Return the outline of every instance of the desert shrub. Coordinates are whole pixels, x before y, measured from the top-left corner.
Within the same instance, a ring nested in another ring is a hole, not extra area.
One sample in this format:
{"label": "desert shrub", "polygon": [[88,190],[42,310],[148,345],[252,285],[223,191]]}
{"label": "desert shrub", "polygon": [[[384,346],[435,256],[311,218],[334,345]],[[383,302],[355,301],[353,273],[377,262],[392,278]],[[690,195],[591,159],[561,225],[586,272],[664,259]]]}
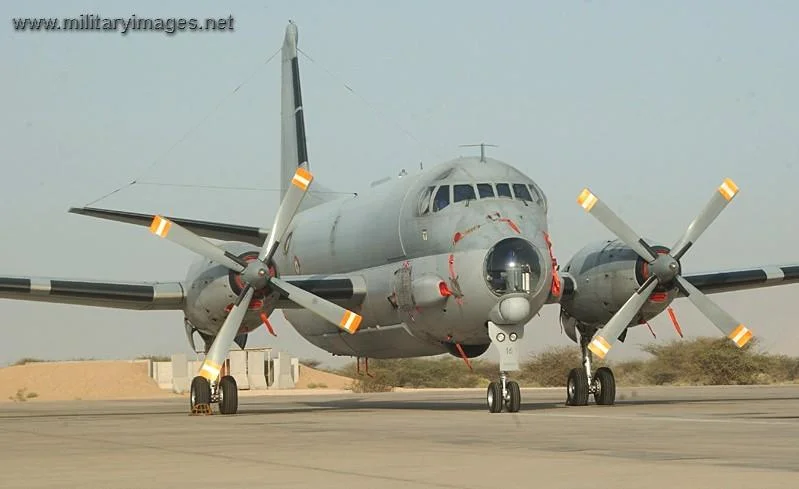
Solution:
{"label": "desert shrub", "polygon": [[612,366],[617,385],[624,386],[638,386],[650,384],[647,367],[647,360],[639,359],[616,362],[613,363]]}
{"label": "desert shrub", "polygon": [[482,385],[483,378],[481,373],[489,368],[481,360],[471,360],[474,371],[470,371],[462,360],[445,357],[431,359],[425,358],[416,358],[385,360],[370,360],[369,370],[373,377],[365,376],[363,370],[360,376],[356,374],[356,366],[354,362],[342,369],[337,373],[354,378],[358,387],[362,384],[364,388],[383,388],[383,386],[417,388],[449,388],[476,387]]}
{"label": "desert shrub", "polygon": [[154,362],[168,362],[172,361],[171,356],[163,355],[142,355],[137,357],[136,356],[136,360],[150,360]]}
{"label": "desert shrub", "polygon": [[652,384],[661,385],[666,384],[689,385],[717,385],[730,384],[745,385],[761,383],[768,377],[786,379],[792,375],[789,371],[785,372],[786,366],[790,370],[790,364],[776,356],[757,352],[755,339],[751,341],[743,348],[739,348],[726,338],[698,338],[684,342],[676,340],[664,345],[649,344],[642,349],[653,356],[645,365],[643,370],[647,381]]}
{"label": "desert shrub", "polygon": [[[741,350],[725,337],[713,337],[673,341],[667,344],[649,344],[642,348],[650,358],[610,362],[619,386],[672,385],[762,384],[799,381],[799,358],[757,352],[755,339]],[[486,387],[490,381],[498,379],[498,363],[485,360],[471,360],[473,371],[469,370],[462,360],[447,355],[433,358],[385,360],[370,360],[370,371],[374,376],[356,375],[355,361],[335,372],[355,379],[352,387],[355,392],[385,392],[397,387],[420,388],[437,388]],[[579,347],[571,345],[553,347],[532,355],[522,364],[520,372],[513,372],[510,376],[524,386],[564,387],[570,369],[581,366],[581,357]],[[592,365],[594,370],[609,363],[594,357]]]}
{"label": "desert shrub", "polygon": [[[521,385],[546,387],[565,386],[570,369],[582,366],[582,359],[579,347],[575,345],[551,347],[531,355],[527,361],[523,363],[522,368],[517,377]],[[591,363],[594,370],[606,364],[595,357]]]}
{"label": "desert shrub", "polygon": [[10,365],[15,366],[19,366],[24,365],[28,363],[34,363],[45,362],[45,360],[35,358],[31,358],[27,357],[19,360]]}
{"label": "desert shrub", "polygon": [[314,359],[309,358],[307,359],[300,359],[299,362],[302,365],[315,369],[321,365],[321,361]]}

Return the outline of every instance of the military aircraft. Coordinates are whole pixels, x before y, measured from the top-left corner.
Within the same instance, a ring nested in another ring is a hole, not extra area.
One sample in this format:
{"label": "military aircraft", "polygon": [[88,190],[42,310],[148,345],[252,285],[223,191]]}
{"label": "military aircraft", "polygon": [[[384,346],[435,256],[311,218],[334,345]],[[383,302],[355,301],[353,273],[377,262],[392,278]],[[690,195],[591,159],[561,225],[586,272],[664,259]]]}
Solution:
{"label": "military aircraft", "polygon": [[519,346],[525,335],[527,323],[547,304],[559,304],[562,324],[569,337],[582,347],[582,364],[572,369],[566,380],[566,404],[573,406],[587,405],[591,394],[598,405],[615,403],[615,379],[609,367],[592,370],[593,354],[604,359],[616,340],[623,340],[629,327],[640,325],[665,311],[676,298],[686,297],[740,348],[750,340],[752,332],[713,303],[706,294],[799,282],[799,265],[760,267],[683,276],[680,260],[736,194],[739,187],[727,178],[672,248],[641,238],[592,192],[584,188],[577,203],[614,233],[617,238],[588,244],[561,268],[557,264],[548,232],[547,199],[541,188],[519,169],[487,156],[459,158],[375,185],[353,196],[336,197],[312,181],[306,142],[295,23],[288,24],[282,49],[281,142],[281,203],[270,229],[87,207],[69,209],[73,213],[147,226],[153,234],[199,254],[184,280],[165,283],[108,282],[28,277],[0,277],[0,298],[131,309],[182,311],[190,344],[196,331],[204,341],[205,358],[191,385],[190,406],[218,403],[221,414],[235,414],[239,408],[235,378],[219,374],[232,342],[244,349],[248,334],[263,324],[270,328],[269,317],[277,308],[306,340],[331,354],[367,358],[423,357],[448,353],[466,359],[482,355],[493,343],[499,352],[499,374],[486,391],[487,409],[492,413],[520,411],[521,389],[508,375],[519,370]]}

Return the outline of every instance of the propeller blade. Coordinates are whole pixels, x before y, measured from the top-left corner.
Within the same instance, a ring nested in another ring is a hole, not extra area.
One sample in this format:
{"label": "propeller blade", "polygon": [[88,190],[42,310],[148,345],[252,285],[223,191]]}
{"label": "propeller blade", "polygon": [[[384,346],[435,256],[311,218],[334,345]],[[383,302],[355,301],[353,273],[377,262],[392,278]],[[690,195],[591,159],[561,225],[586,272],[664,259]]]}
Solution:
{"label": "propeller blade", "polygon": [[657,278],[651,276],[628,300],[616,313],[604,327],[596,333],[588,347],[590,351],[597,355],[599,358],[604,359],[613,344],[627,327],[641,308],[646,302],[652,292],[658,284]]}
{"label": "propeller blade", "polygon": [[692,245],[718,216],[735,196],[738,192],[738,187],[731,179],[727,178],[723,182],[700,213],[688,227],[684,235],[675,243],[671,253],[674,258],[679,260]]}
{"label": "propeller blade", "polygon": [[246,286],[235,302],[233,307],[224,322],[213,342],[200,369],[199,375],[204,377],[213,383],[217,378],[227,355],[229,348],[237,334],[248,308],[254,292],[252,287]]}
{"label": "propeller blade", "polygon": [[205,239],[182,227],[176,223],[160,216],[156,215],[153,220],[150,227],[150,231],[159,237],[167,239],[215,262],[237,272],[241,272],[246,268],[247,264],[238,257],[222,249]]}
{"label": "propeller blade", "polygon": [[667,311],[673,324],[675,328],[675,329],[680,337],[683,338],[683,333],[675,314],[672,308],[668,307]]}
{"label": "propeller blade", "polygon": [[291,182],[292,184],[288,189],[279,208],[271,231],[259,255],[259,259],[265,263],[269,263],[277,248],[277,244],[282,241],[287,230],[302,201],[313,178],[312,174],[302,167],[298,167]]}
{"label": "propeller blade", "polygon": [[752,332],[741,323],[733,318],[693,285],[683,278],[678,276],[677,279],[678,286],[693,304],[730,339],[740,348],[744,346],[752,337]]}
{"label": "propeller blade", "polygon": [[651,262],[658,257],[658,256],[647,243],[606,205],[587,188],[585,188],[578,197],[577,201],[585,211],[591,214],[647,262]]}
{"label": "propeller blade", "polygon": [[302,307],[311,311],[330,322],[336,325],[341,329],[351,334],[355,333],[360,325],[362,317],[357,314],[315,295],[278,278],[272,278],[270,284],[284,293],[288,299]]}

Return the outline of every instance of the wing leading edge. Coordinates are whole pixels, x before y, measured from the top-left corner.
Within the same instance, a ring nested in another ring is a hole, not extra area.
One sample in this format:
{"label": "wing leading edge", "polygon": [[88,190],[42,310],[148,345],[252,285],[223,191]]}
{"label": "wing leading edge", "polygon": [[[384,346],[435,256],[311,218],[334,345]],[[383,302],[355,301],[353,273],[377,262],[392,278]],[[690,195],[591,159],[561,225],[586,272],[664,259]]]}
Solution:
{"label": "wing leading edge", "polygon": [[89,280],[72,280],[53,278],[0,276],[0,299],[6,299],[91,306],[135,310],[182,310],[185,298],[184,287],[180,282],[105,282]]}
{"label": "wing leading edge", "polygon": [[709,294],[793,284],[799,283],[799,264],[769,266],[753,268],[737,269],[689,275],[683,275],[685,279],[705,294]]}

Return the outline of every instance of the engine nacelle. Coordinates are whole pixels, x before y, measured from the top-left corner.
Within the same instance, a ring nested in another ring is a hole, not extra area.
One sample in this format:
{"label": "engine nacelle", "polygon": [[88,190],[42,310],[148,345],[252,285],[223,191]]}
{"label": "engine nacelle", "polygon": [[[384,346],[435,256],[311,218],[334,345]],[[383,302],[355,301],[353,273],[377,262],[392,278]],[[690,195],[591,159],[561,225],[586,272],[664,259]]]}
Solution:
{"label": "engine nacelle", "polygon": [[[207,259],[202,258],[196,260],[191,266],[185,281],[186,285],[186,303],[185,308],[186,320],[206,338],[213,338],[221,327],[230,309],[243,286],[239,275],[223,266]],[[264,294],[260,292],[254,295],[251,306],[246,315],[239,333],[244,334],[256,329],[261,324],[260,313],[264,311],[268,314],[272,309],[266,306]],[[259,249],[246,243],[226,242],[219,244],[223,249],[245,260],[257,258]]]}
{"label": "engine nacelle", "polygon": [[[589,245],[580,250],[561,270],[564,275],[572,279],[574,288],[572,292],[564,295],[561,301],[562,314],[585,325],[600,327],[607,323],[610,319],[638,289],[649,276],[648,263],[639,257],[634,251],[618,239]],[[676,289],[658,286],[631,325],[641,324],[664,311],[677,294]],[[668,253],[668,248],[656,244],[653,248],[658,253]]]}

